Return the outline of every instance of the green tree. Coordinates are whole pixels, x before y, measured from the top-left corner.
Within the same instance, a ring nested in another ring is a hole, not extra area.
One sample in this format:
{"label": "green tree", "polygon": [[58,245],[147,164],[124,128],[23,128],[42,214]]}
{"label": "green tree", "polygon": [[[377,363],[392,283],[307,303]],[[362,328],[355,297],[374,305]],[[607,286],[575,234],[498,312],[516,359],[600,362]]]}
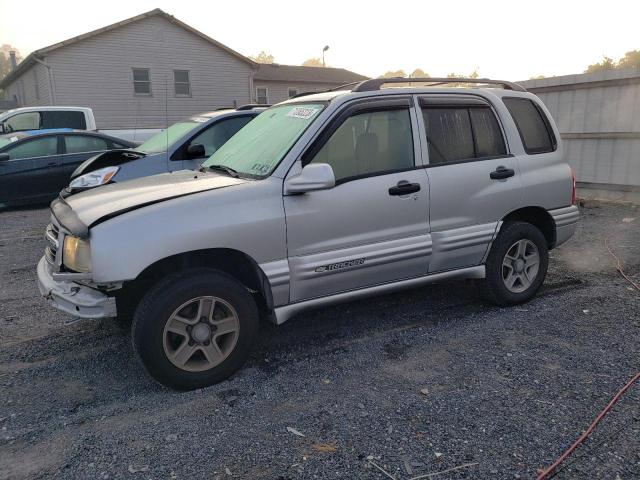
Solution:
{"label": "green tree", "polygon": [[388,71],[379,77],[380,78],[389,78],[400,77],[405,78],[408,76],[407,75],[404,71],[404,70],[399,69],[401,70],[392,71]]}
{"label": "green tree", "polygon": [[323,67],[323,65],[321,59],[316,57],[314,57],[308,59],[302,63],[302,66],[315,67]]}
{"label": "green tree", "polygon": [[616,68],[616,62],[611,58],[604,55],[601,62],[589,65],[585,71],[585,73],[592,73],[609,70],[612,70]]}
{"label": "green tree", "polygon": [[409,76],[412,78],[426,78],[431,76],[420,68],[416,68]]}
{"label": "green tree", "polygon": [[617,65],[617,68],[640,68],[640,50],[634,50],[625,53],[624,57],[620,59]]}
{"label": "green tree", "polygon": [[255,62],[265,64],[273,64],[274,62],[274,56],[270,54],[266,53],[263,49],[258,55],[250,56],[249,58]]}

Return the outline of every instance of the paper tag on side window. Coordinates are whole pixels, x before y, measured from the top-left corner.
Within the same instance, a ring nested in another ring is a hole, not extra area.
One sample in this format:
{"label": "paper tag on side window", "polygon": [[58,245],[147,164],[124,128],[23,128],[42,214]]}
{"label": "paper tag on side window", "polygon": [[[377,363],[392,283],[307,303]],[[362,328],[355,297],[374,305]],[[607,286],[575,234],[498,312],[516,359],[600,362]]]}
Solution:
{"label": "paper tag on side window", "polygon": [[308,119],[312,117],[315,113],[320,110],[316,108],[302,107],[295,107],[286,115],[289,117],[304,119]]}

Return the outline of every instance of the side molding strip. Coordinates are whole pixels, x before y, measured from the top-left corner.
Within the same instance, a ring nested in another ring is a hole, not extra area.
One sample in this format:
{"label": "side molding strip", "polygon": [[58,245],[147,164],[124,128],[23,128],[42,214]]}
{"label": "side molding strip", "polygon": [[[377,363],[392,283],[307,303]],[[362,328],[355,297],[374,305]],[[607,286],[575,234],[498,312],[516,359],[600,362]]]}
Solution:
{"label": "side molding strip", "polygon": [[485,265],[471,267],[443,272],[409,279],[391,283],[376,285],[357,290],[349,291],[325,297],[315,298],[279,307],[274,310],[274,314],[277,324],[281,324],[288,320],[298,313],[309,309],[351,301],[370,296],[383,294],[445,280],[455,279],[470,278],[481,279],[485,277]]}

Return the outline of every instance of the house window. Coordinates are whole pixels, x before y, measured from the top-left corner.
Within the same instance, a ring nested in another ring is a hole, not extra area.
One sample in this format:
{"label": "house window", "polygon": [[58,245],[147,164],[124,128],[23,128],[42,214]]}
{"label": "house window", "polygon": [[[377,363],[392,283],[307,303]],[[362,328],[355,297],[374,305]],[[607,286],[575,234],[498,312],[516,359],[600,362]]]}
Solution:
{"label": "house window", "polygon": [[256,103],[261,104],[268,104],[268,89],[265,87],[257,87],[256,90]]}
{"label": "house window", "polygon": [[174,70],[174,90],[176,96],[191,96],[190,81],[190,76],[189,71],[185,70]]}
{"label": "house window", "polygon": [[133,73],[134,95],[151,95],[151,91],[150,70],[145,68],[133,68]]}
{"label": "house window", "polygon": [[288,98],[291,98],[297,95],[298,95],[299,92],[297,88],[291,88],[291,86],[288,90]]}

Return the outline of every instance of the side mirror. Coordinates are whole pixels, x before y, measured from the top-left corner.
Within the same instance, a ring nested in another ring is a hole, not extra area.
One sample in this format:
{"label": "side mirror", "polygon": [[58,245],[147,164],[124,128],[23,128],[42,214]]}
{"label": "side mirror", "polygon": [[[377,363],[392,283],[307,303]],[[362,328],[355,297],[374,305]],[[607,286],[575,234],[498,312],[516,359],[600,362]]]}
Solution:
{"label": "side mirror", "polygon": [[4,161],[8,161],[10,159],[10,155],[7,153],[0,153],[0,162]]}
{"label": "side mirror", "polygon": [[204,146],[201,144],[191,144],[187,149],[187,157],[190,159],[200,158],[205,157],[206,154]]}
{"label": "side mirror", "polygon": [[300,174],[292,176],[285,181],[285,194],[295,194],[321,190],[332,189],[335,185],[335,176],[332,168],[329,164],[323,163],[313,163],[304,167]]}

